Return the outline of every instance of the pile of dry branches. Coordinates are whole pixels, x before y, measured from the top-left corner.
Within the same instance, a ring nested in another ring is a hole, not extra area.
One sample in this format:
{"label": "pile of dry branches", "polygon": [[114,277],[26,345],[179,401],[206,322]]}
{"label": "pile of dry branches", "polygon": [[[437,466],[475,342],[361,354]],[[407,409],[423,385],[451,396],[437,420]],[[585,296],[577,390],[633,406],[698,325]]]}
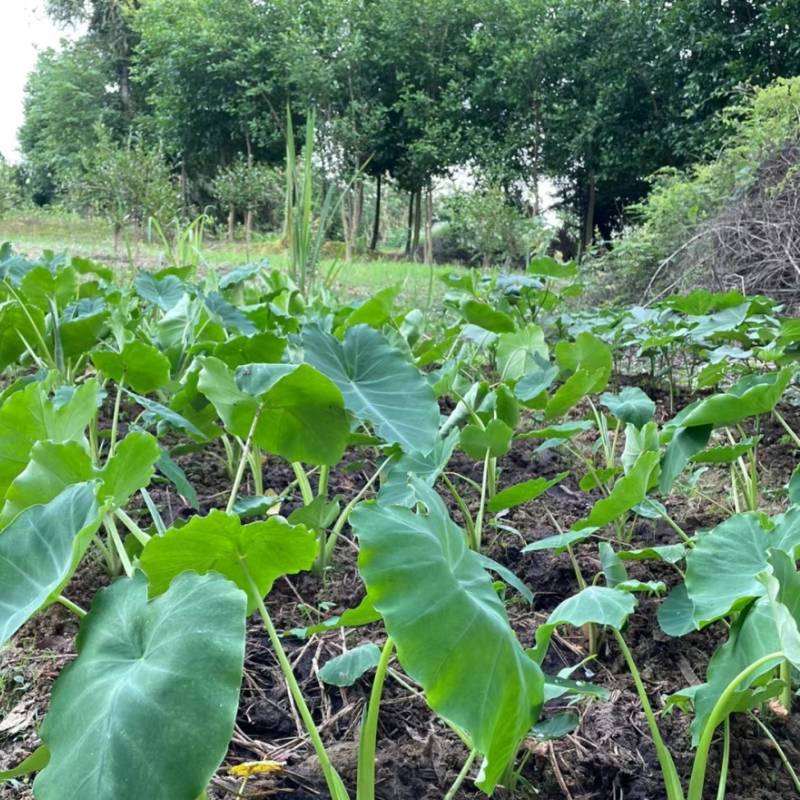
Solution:
{"label": "pile of dry branches", "polygon": [[724,207],[721,211],[698,227],[692,237],[660,265],[648,288],[649,300],[655,299],[651,291],[661,270],[666,267],[680,276],[669,289],[703,286],[713,290],[737,289],[746,294],[766,294],[793,306],[800,306],[800,138],[762,163],[754,180],[747,182],[748,188]]}

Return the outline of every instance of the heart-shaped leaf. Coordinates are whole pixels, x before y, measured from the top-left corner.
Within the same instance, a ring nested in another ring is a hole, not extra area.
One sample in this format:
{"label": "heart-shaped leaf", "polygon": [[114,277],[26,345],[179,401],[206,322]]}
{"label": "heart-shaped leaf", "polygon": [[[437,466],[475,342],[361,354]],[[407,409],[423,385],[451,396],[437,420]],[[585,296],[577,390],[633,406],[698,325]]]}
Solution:
{"label": "heart-shaped leaf", "polygon": [[[151,597],[166,591],[174,577],[189,570],[202,574],[213,572],[221,573],[248,594],[248,614],[254,611],[258,600],[267,595],[275,579],[285,574],[293,574],[310,568],[317,553],[317,541],[314,533],[303,526],[291,526],[281,516],[242,525],[237,516],[213,509],[206,517],[194,517],[182,527],[169,529],[164,536],[152,538],[145,547],[138,562],[149,578]],[[243,560],[262,597],[254,598],[242,564]]]}
{"label": "heart-shaped leaf", "polygon": [[82,622],[77,644],[79,657],[64,669],[54,686],[50,709],[41,730],[41,738],[52,754],[48,765],[38,776],[33,786],[38,800],[92,797],[120,800],[194,800],[203,792],[225,755],[233,731],[243,667],[245,636],[245,596],[233,583],[218,575],[180,574],[167,592],[148,603],[146,578],[140,572],[131,579],[121,579],[96,595],[90,614]]}
{"label": "heart-shaped leaf", "polygon": [[166,356],[153,346],[139,341],[127,343],[120,352],[109,350],[99,350],[92,353],[91,358],[97,369],[117,383],[123,382],[134,391],[141,394],[149,394],[165,386],[170,380],[170,363]]}

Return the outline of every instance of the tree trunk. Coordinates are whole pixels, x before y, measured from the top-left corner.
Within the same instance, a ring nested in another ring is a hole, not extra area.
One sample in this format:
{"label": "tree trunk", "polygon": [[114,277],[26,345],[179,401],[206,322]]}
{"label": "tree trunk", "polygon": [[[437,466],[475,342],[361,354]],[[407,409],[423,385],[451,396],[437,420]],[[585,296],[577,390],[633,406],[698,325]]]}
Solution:
{"label": "tree trunk", "polygon": [[253,222],[253,218],[254,216],[253,211],[250,207],[246,212],[245,221],[245,228],[246,240],[247,244],[250,244],[252,236]]}
{"label": "tree trunk", "polygon": [[381,207],[381,197],[382,179],[380,173],[376,177],[376,189],[375,210],[372,236],[370,246],[370,250],[373,254],[377,248],[380,231]]}
{"label": "tree trunk", "polygon": [[419,245],[422,209],[421,210],[422,200],[422,194],[421,190],[417,190],[415,204],[414,223],[412,241],[411,252],[413,260],[417,261],[417,252]]}
{"label": "tree trunk", "polygon": [[228,217],[228,241],[232,243],[235,238],[235,209],[232,205],[229,210]]}
{"label": "tree trunk", "polygon": [[589,172],[588,195],[582,251],[584,253],[591,247],[594,234],[594,220],[596,200],[596,190],[594,174]]}
{"label": "tree trunk", "polygon": [[424,255],[424,262],[427,266],[433,263],[433,240],[432,236],[433,214],[433,195],[432,182],[429,182],[426,188],[425,205],[425,232]]}
{"label": "tree trunk", "polygon": [[407,230],[406,240],[404,250],[406,257],[410,257],[411,252],[412,235],[414,212],[414,202],[415,196],[414,192],[410,192],[409,195]]}
{"label": "tree trunk", "polygon": [[183,212],[186,213],[189,205],[188,198],[188,175],[185,160],[181,158],[181,169],[179,183],[181,202]]}

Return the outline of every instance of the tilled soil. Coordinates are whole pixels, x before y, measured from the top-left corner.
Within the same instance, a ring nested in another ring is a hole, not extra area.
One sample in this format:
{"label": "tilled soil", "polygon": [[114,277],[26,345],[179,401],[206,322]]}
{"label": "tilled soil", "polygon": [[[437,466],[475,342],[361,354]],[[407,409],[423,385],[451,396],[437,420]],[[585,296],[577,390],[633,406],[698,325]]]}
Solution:
{"label": "tilled soil", "polygon": [[[602,640],[598,655],[573,676],[597,683],[608,691],[610,699],[580,705],[580,725],[574,733],[553,743],[526,741],[524,765],[513,793],[500,788],[495,796],[549,800],[663,800],[665,794],[655,752],[631,678],[612,636]],[[274,796],[309,800],[328,797],[315,759],[289,698],[276,660],[256,617],[250,622],[243,688],[235,733],[226,762],[212,784],[211,799],[236,798],[242,781],[227,774],[226,767],[244,761],[268,759],[285,763],[281,774],[251,778],[239,797]],[[458,738],[430,712],[422,696],[395,661],[385,686],[378,741],[378,796],[384,800],[441,800],[468,755]],[[555,533],[553,519],[564,530],[588,511],[593,500],[579,490],[573,474],[537,501],[511,510],[484,536],[488,555],[512,569],[536,594],[533,607],[512,594],[508,614],[523,646],[531,646],[536,628],[556,605],[576,591],[576,579],[568,556],[543,552],[521,553],[525,544]],[[75,622],[63,608],[53,607],[24,627],[0,657],[0,768],[17,763],[38,745],[36,731],[46,713],[51,685],[61,668],[74,657]],[[677,640],[662,634],[655,619],[658,600],[643,598],[625,633],[679,771],[688,778],[692,762],[688,716],[678,711],[662,713],[666,696],[703,679],[710,654],[726,635],[719,625]],[[286,635],[285,647],[336,765],[349,785],[354,785],[359,722],[370,690],[369,677],[345,690],[323,684],[317,672],[328,659],[365,641],[383,642],[379,624],[347,632],[331,631],[306,640]],[[347,536],[341,539],[335,564],[324,580],[306,574],[278,581],[267,601],[277,627],[286,631],[324,619],[356,604],[364,592],[356,567],[357,547]],[[741,714],[733,719],[727,800],[773,800],[797,795],[773,745],[752,718]],[[794,468],[796,453],[776,424],[764,420],[760,456],[765,483],[761,491],[770,513],[780,511],[786,499],[780,493]],[[518,442],[500,464],[499,487],[538,476],[550,477],[575,465],[558,450],[535,452],[535,442]],[[220,453],[213,450],[179,459],[201,498],[201,511],[223,505],[230,483]],[[689,534],[722,521],[725,511],[701,499],[677,493],[669,499],[669,512]],[[350,455],[330,479],[331,492],[347,503],[379,463],[361,453]],[[561,630],[544,665],[548,673],[580,663],[588,651],[582,631]],[[786,720],[764,713],[761,718],[784,748],[790,762],[800,764],[798,713]],[[65,594],[87,606],[94,592],[108,581],[99,562],[88,560]],[[666,524],[641,521],[634,530],[632,547],[675,542],[675,534]],[[165,484],[151,492],[168,523],[195,513]],[[629,567],[632,577],[674,584],[679,576],[669,565],[635,562]],[[290,466],[270,459],[265,464],[265,486],[279,491],[294,479]],[[601,569],[596,544],[586,543],[574,548],[581,570],[590,579]],[[703,478],[705,489],[724,505],[726,470],[712,470]],[[447,471],[479,480],[479,466],[457,452]],[[32,798],[28,785],[18,782],[0,787],[0,800]],[[716,743],[707,780],[707,796],[714,796],[720,756],[720,742]],[[457,794],[460,799],[482,796],[468,781]],[[785,408],[790,424],[800,430],[800,412]],[[295,498],[283,505],[284,515],[299,503]],[[448,499],[454,519],[461,520],[455,504]]]}

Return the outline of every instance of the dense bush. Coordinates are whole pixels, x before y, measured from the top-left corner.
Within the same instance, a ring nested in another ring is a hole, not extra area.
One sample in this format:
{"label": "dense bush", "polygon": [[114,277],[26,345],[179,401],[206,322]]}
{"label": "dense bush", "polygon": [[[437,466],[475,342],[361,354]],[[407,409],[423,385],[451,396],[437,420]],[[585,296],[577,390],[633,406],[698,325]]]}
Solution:
{"label": "dense bush", "polygon": [[498,187],[490,187],[481,191],[459,191],[449,196],[444,203],[444,213],[449,222],[448,233],[456,247],[472,255],[474,261],[480,261],[483,266],[498,265],[509,266],[526,262],[531,256],[543,253],[552,237],[552,232],[540,217],[534,216],[509,203],[503,191]]}
{"label": "dense bush", "polygon": [[[751,291],[762,288],[751,284],[762,257],[747,252],[747,226],[758,222],[751,207],[748,214],[742,214],[743,206],[761,197],[761,207],[777,202],[782,192],[796,182],[798,166],[794,144],[800,135],[800,78],[781,79],[723,112],[729,132],[727,143],[714,160],[698,164],[686,172],[664,169],[652,177],[652,189],[646,201],[629,208],[631,223],[609,252],[604,252],[594,263],[595,285],[609,287],[622,296],[638,300],[648,289],[657,291],[681,282],[710,284],[722,289],[735,273],[735,282]],[[779,223],[773,223],[768,237],[786,237]],[[793,224],[796,217],[788,207],[785,224]],[[768,240],[760,242],[762,254],[772,248]],[[738,229],[733,250],[729,244],[734,226]],[[784,251],[782,261],[790,260]]]}
{"label": "dense bush", "polygon": [[98,145],[92,152],[85,155],[81,167],[66,184],[66,206],[103,217],[111,223],[116,236],[131,227],[141,231],[151,219],[163,226],[170,222],[178,215],[180,208],[180,196],[162,152],[136,140],[121,144],[115,143],[104,129],[98,131]]}

